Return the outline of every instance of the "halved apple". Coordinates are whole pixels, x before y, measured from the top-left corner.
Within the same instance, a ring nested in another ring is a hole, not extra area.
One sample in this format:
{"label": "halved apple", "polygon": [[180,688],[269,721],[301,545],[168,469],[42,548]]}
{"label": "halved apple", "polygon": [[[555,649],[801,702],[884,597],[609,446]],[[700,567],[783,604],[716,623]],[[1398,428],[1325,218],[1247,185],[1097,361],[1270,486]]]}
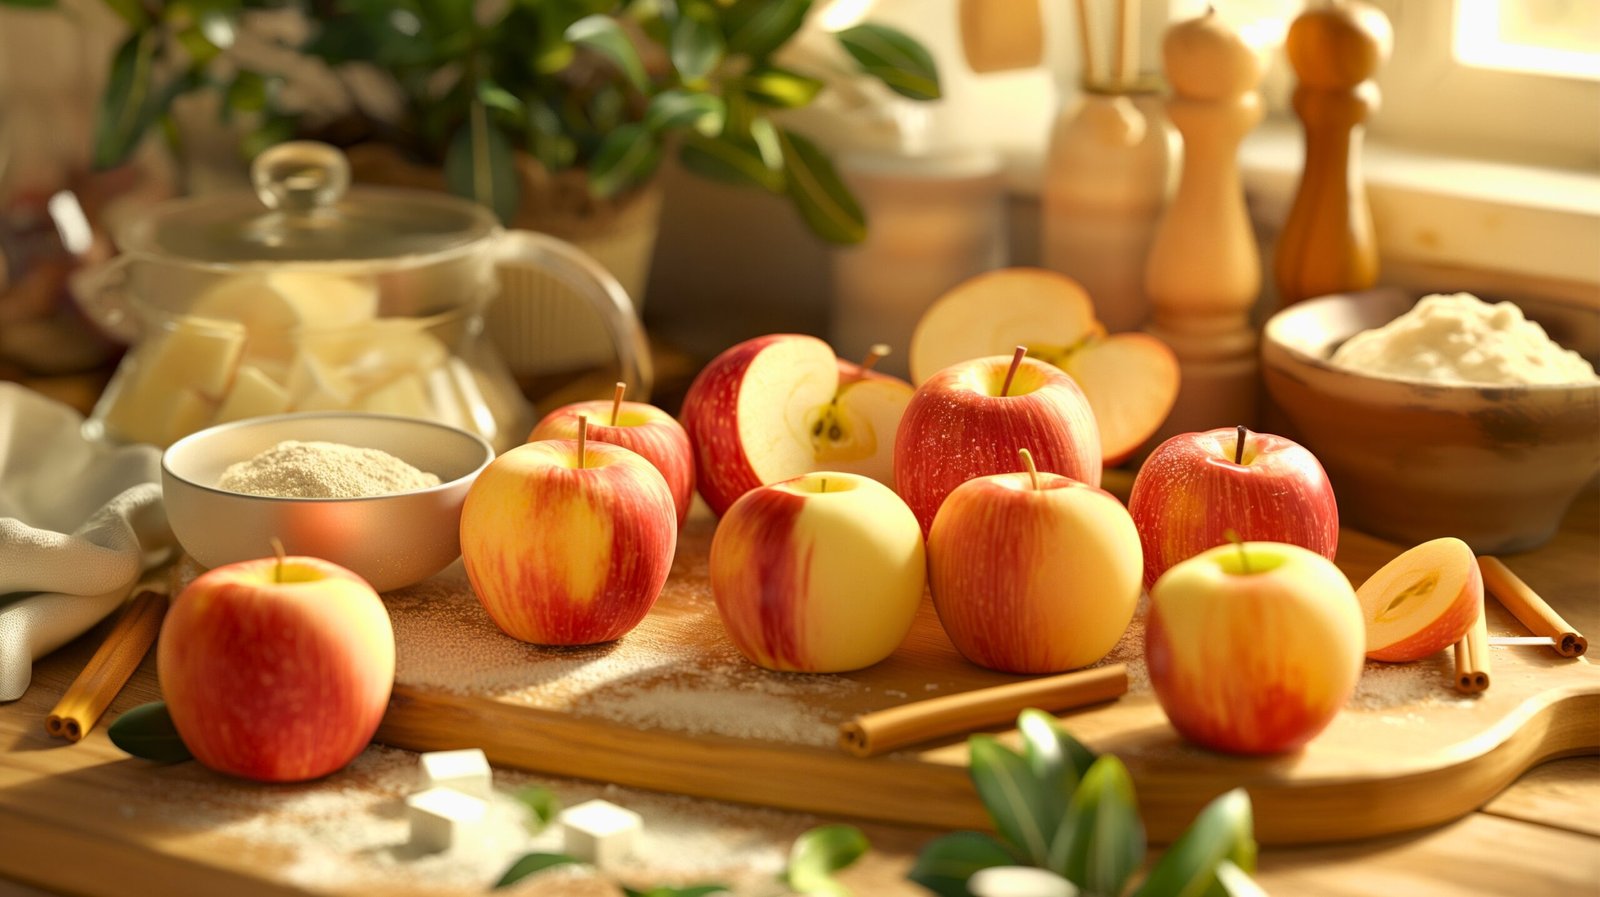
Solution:
{"label": "halved apple", "polygon": [[1483,581],[1472,549],[1460,539],[1446,537],[1429,541],[1404,552],[1374,573],[1357,591],[1366,626],[1368,659],[1401,663],[1432,655],[1460,640],[1475,621],[1483,606]]}
{"label": "halved apple", "polygon": [[723,352],[700,372],[685,398],[682,419],[694,450],[697,486],[710,507],[719,516],[748,490],[819,469],[863,474],[892,487],[894,438],[900,419],[914,391],[908,383],[838,360],[826,343],[811,336],[778,334],[748,340]]}
{"label": "halved apple", "polygon": [[948,365],[973,358],[1006,353],[1019,344],[1027,347],[1028,354],[1063,369],[1077,380],[1097,418],[1106,466],[1118,464],[1156,432],[1172,408],[1178,394],[1179,370],[1175,356],[1163,342],[1143,333],[1108,334],[1095,316],[1089,296],[1077,282],[1056,272],[1034,268],[1009,268],[986,273],[965,281],[940,298],[924,313],[913,335],[910,358],[912,377],[919,384]]}

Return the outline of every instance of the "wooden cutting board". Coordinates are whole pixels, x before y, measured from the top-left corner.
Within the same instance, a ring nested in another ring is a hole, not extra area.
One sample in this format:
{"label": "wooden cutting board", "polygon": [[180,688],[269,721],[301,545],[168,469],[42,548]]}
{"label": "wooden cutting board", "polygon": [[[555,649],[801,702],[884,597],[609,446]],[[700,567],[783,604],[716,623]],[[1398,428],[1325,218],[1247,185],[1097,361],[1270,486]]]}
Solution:
{"label": "wooden cutting board", "polygon": [[[413,751],[481,747],[496,764],[702,797],[942,828],[985,828],[988,821],[966,775],[965,739],[959,737],[872,759],[856,759],[833,746],[835,727],[855,714],[1018,679],[968,665],[947,640],[929,603],[895,656],[868,670],[833,677],[769,673],[740,660],[724,634],[705,580],[711,522],[691,520],[663,598],[640,627],[615,645],[581,649],[542,649],[518,643],[497,631],[457,572],[387,597],[396,628],[399,663],[396,690],[377,740]],[[1246,786],[1254,801],[1258,839],[1267,845],[1346,840],[1425,827],[1463,816],[1486,802],[1527,769],[1553,757],[1600,752],[1600,668],[1537,648],[1493,648],[1493,688],[1470,698],[1451,690],[1449,651],[1407,666],[1370,664],[1352,704],[1305,751],[1277,758],[1245,759],[1213,754],[1182,742],[1167,723],[1143,676],[1141,619],[1109,658],[1129,662],[1133,688],[1121,701],[1063,715],[1066,728],[1094,749],[1118,754],[1132,773],[1151,838],[1169,842],[1207,801],[1232,787]],[[1560,539],[1559,588],[1592,597],[1600,590],[1592,525]],[[1400,551],[1399,547],[1346,530],[1339,565],[1357,583]],[[1527,634],[1498,604],[1490,602],[1490,635]],[[1512,558],[1510,563],[1554,599],[1551,588]]]}

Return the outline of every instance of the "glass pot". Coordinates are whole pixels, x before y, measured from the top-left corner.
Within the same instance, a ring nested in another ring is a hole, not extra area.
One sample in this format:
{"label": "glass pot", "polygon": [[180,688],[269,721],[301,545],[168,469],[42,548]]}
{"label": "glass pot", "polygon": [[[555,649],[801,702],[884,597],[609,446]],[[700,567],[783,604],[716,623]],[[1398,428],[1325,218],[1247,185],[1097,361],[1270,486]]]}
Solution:
{"label": "glass pot", "polygon": [[477,432],[502,451],[523,441],[532,423],[530,408],[484,336],[483,314],[494,293],[496,265],[532,265],[561,280],[591,305],[604,321],[632,396],[647,396],[652,385],[647,344],[631,302],[612,276],[577,248],[547,235],[500,228],[488,209],[459,197],[420,191],[349,186],[349,166],[340,151],[320,143],[290,142],[265,150],[251,166],[255,192],[166,202],[118,234],[122,253],[77,290],[86,310],[102,327],[133,344],[85,426],[90,438],[164,445],[212,424],[287,411],[351,410],[390,413],[436,420]]}

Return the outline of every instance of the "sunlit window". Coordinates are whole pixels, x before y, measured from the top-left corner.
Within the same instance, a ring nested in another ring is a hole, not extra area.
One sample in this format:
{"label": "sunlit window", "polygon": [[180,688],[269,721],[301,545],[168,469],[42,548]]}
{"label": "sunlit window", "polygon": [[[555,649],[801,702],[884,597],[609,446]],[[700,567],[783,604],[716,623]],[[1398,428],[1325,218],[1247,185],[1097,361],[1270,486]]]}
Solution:
{"label": "sunlit window", "polygon": [[1600,80],[1600,3],[1595,0],[1456,0],[1454,56],[1462,64],[1476,67],[1596,80]]}

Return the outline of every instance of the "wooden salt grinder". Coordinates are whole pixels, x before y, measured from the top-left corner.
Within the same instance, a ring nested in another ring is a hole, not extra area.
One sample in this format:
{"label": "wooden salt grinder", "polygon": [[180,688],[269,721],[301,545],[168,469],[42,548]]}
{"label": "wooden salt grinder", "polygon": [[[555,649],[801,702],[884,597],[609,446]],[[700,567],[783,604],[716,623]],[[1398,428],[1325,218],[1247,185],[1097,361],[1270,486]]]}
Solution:
{"label": "wooden salt grinder", "polygon": [[1379,91],[1371,78],[1387,58],[1392,46],[1392,31],[1384,13],[1358,0],[1338,0],[1305,11],[1292,23],[1285,43],[1288,57],[1299,78],[1292,105],[1304,125],[1306,156],[1298,191],[1280,237],[1275,260],[1275,277],[1282,307],[1314,296],[1364,289],[1377,282],[1378,258],[1372,220],[1359,168],[1359,153],[1363,124],[1379,104]]}
{"label": "wooden salt grinder", "polygon": [[1257,335],[1248,318],[1261,288],[1260,261],[1235,158],[1240,141],[1262,118],[1263,108],[1257,88],[1263,73],[1262,59],[1210,9],[1204,16],[1169,27],[1163,43],[1164,66],[1173,93],[1167,100],[1167,115],[1183,136],[1183,164],[1177,192],[1159,224],[1144,270],[1145,289],[1155,309],[1149,331],[1170,345],[1180,362],[1182,385],[1177,404],[1157,437],[1254,421],[1256,399]]}

